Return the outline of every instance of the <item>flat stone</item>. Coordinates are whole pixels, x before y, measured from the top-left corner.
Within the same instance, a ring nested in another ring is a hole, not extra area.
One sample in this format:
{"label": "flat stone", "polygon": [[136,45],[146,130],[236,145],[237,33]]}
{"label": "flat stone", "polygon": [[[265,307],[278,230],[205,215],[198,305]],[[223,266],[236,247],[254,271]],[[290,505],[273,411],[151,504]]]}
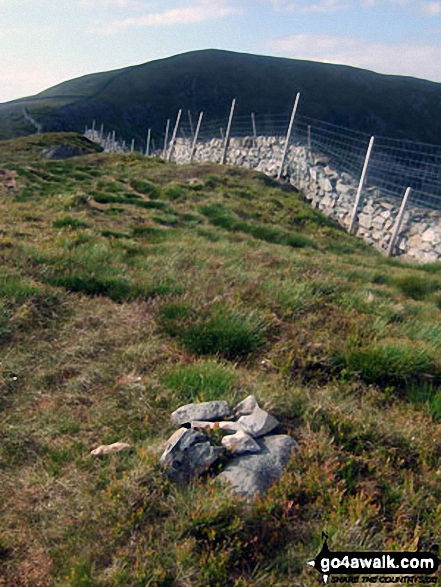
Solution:
{"label": "flat stone", "polygon": [[260,453],[240,456],[229,462],[225,468],[217,477],[222,483],[228,483],[232,491],[246,498],[251,498],[258,494],[263,496],[274,482],[279,481],[287,464],[298,451],[298,445],[292,437],[285,435],[274,435],[258,440],[257,443],[261,449]]}
{"label": "flat stone", "polygon": [[422,234],[422,240],[427,242],[434,243],[438,243],[441,239],[441,233],[437,230],[433,228],[431,228],[427,230]]}
{"label": "flat stone", "polygon": [[359,214],[358,220],[358,224],[363,227],[366,228],[370,229],[372,225],[372,217],[369,215],[365,214],[361,213],[363,214]]}
{"label": "flat stone", "polygon": [[129,444],[121,442],[117,442],[109,445],[101,445],[95,449],[90,452],[91,456],[99,457],[122,452],[131,451],[133,447]]}
{"label": "flat stone", "polygon": [[325,192],[331,192],[333,191],[333,187],[331,181],[326,177],[319,177],[318,179],[318,183],[320,187],[321,190]]}
{"label": "flat stone", "polygon": [[247,415],[251,414],[256,407],[258,407],[258,403],[256,398],[254,395],[250,395],[235,406],[234,410],[236,414],[241,415]]}
{"label": "flat stone", "polygon": [[160,459],[159,463],[169,478],[178,483],[187,483],[209,469],[211,465],[215,462],[224,451],[224,447],[213,447],[205,435],[195,430],[181,428],[174,433],[169,439],[165,450]]}
{"label": "flat stone", "polygon": [[267,412],[256,406],[250,415],[241,416],[238,421],[243,431],[252,436],[255,437],[266,435],[277,427],[279,423],[276,418]]}
{"label": "flat stone", "polygon": [[238,430],[242,430],[242,428],[239,422],[233,421],[222,421],[224,422],[219,422],[219,428],[223,431],[230,433],[234,433],[240,431]]}
{"label": "flat stone", "polygon": [[171,418],[172,421],[175,426],[180,426],[184,424],[189,424],[194,421],[218,421],[231,414],[230,406],[224,401],[212,401],[210,402],[206,402],[190,404],[182,406],[172,413]]}
{"label": "flat stone", "polygon": [[231,451],[234,455],[238,455],[248,453],[259,453],[261,450],[260,446],[257,443],[250,435],[246,434],[243,430],[239,430],[239,431],[232,435],[226,436],[222,439],[222,445]]}
{"label": "flat stone", "polygon": [[422,239],[421,235],[416,234],[408,238],[408,246],[411,248],[419,248],[422,244]]}
{"label": "flat stone", "polygon": [[349,185],[345,183],[340,179],[339,179],[336,184],[336,191],[341,195],[353,194],[356,191],[353,185]]}

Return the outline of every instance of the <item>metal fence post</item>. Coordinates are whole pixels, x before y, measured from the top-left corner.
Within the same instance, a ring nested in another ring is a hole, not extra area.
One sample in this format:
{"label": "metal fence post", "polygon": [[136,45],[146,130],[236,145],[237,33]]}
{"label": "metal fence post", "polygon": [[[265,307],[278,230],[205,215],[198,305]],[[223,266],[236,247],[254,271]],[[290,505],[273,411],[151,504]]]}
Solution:
{"label": "metal fence post", "polygon": [[408,187],[405,192],[401,205],[396,221],[389,246],[387,252],[388,257],[392,256],[395,246],[400,230],[406,206],[410,195],[411,189],[412,188]]}
{"label": "metal fence post", "polygon": [[148,156],[149,156],[150,150],[151,132],[151,129],[149,127],[148,131],[146,147],[145,155]]}
{"label": "metal fence post", "polygon": [[300,96],[300,93],[297,93],[292,113],[287,133],[282,158],[280,165],[278,174],[276,179],[280,180],[282,175],[283,169],[285,162],[289,146],[289,143],[291,136],[293,125],[297,109]]}
{"label": "metal fence post", "polygon": [[229,143],[232,123],[234,112],[235,107],[236,99],[233,99],[230,112],[228,123],[225,140],[224,149],[221,161],[222,166],[226,163]]}
{"label": "metal fence post", "polygon": [[176,138],[177,133],[182,113],[182,109],[180,109],[178,113],[178,114],[174,129],[170,146],[167,158],[167,161],[170,162],[171,160],[175,144]]}
{"label": "metal fence post", "polygon": [[253,111],[251,114],[252,125],[253,133],[253,139],[254,145],[256,144],[257,140],[257,131],[256,126],[255,115]]}
{"label": "metal fence post", "polygon": [[170,125],[170,119],[167,119],[165,135],[163,151],[163,157],[164,161],[166,159],[168,144],[168,140]]}
{"label": "metal fence post", "polygon": [[191,152],[190,157],[190,163],[192,163],[196,150],[197,142],[199,134],[203,116],[203,112],[201,112],[198,121],[196,131],[194,135],[193,143]]}
{"label": "metal fence post", "polygon": [[356,200],[353,209],[349,227],[348,232],[353,235],[355,228],[355,224],[357,213],[359,207],[366,174],[374,142],[374,135],[370,139],[370,140],[364,163],[364,164],[356,196]]}

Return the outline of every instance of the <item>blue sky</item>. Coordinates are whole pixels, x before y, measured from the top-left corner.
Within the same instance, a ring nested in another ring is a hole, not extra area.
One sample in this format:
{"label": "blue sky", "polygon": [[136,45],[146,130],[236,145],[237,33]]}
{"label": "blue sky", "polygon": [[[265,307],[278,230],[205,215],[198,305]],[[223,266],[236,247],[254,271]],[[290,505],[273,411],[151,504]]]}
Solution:
{"label": "blue sky", "polygon": [[0,62],[0,102],[33,94],[62,81],[85,74],[124,67],[196,49],[216,48],[253,53],[346,64],[386,73],[414,76],[441,82],[441,1],[434,0],[140,0],[0,0],[0,38],[2,58]]}

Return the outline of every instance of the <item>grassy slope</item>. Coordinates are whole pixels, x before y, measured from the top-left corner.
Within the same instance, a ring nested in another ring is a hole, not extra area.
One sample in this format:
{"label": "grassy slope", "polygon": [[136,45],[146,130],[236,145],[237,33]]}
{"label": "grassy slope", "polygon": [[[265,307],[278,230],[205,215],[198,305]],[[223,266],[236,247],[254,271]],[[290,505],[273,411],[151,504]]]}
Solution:
{"label": "grassy slope", "polygon": [[[3,521],[0,537],[0,584],[10,586],[130,587],[141,586],[316,586],[319,577],[305,562],[320,550],[322,529],[329,533],[331,549],[391,550],[434,549],[441,532],[440,508],[441,402],[441,265],[416,267],[386,260],[309,208],[292,189],[283,189],[261,174],[212,165],[176,167],[135,155],[95,155],[63,161],[43,161],[30,141],[22,140],[0,150],[1,178],[15,178],[0,188],[2,274],[0,278],[0,499]],[[157,467],[158,454],[172,430],[168,414],[183,402],[216,398],[237,401],[252,392],[281,420],[281,430],[294,434],[301,451],[278,485],[250,511],[207,478],[182,489],[167,482]],[[88,455],[93,446],[120,440],[135,446],[134,453],[97,461]]]}
{"label": "grassy slope", "polygon": [[187,53],[115,71],[89,75],[60,84],[33,97],[0,106],[0,138],[10,137],[15,127],[21,135],[25,130],[20,124],[22,106],[29,109],[36,119],[44,124],[45,130],[69,130],[80,131],[94,119],[130,139],[134,136],[144,141],[147,128],[152,127],[155,138],[160,142],[167,118],[175,119],[177,108],[190,109],[195,117],[203,109],[206,119],[226,119],[233,95],[237,100],[236,115],[249,116],[252,111],[259,115],[286,115],[288,121],[296,91],[302,94],[300,113],[365,132],[436,143],[441,143],[441,125],[438,114],[441,91],[441,84],[400,76],[389,76],[351,67],[223,51],[207,50]]}

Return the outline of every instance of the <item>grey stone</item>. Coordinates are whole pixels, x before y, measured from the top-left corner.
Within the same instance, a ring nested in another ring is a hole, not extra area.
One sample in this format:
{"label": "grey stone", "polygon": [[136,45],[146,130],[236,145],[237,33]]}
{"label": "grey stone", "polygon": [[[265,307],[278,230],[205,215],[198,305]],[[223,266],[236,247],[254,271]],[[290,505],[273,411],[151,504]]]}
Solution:
{"label": "grey stone", "polygon": [[258,494],[264,495],[273,483],[279,481],[286,466],[294,454],[298,452],[298,445],[292,437],[285,435],[274,435],[258,440],[257,443],[261,449],[261,453],[240,456],[229,462],[225,468],[217,477],[222,483],[228,483],[232,491],[246,498],[251,498]]}
{"label": "grey stone", "polygon": [[359,225],[365,228],[371,229],[372,225],[372,218],[370,215],[362,213],[363,214],[359,214],[358,221]]}
{"label": "grey stone", "polygon": [[243,431],[254,437],[264,436],[276,428],[279,424],[276,418],[267,412],[256,406],[251,414],[240,417],[238,421]]}
{"label": "grey stone", "polygon": [[231,451],[234,455],[238,455],[246,453],[259,453],[261,450],[260,446],[257,443],[250,435],[246,434],[243,430],[239,430],[239,431],[232,435],[226,436],[222,439],[222,445]]}
{"label": "grey stone", "polygon": [[224,447],[213,447],[204,434],[191,429],[181,428],[174,433],[167,442],[166,448],[159,461],[160,465],[168,476],[174,481],[180,483],[187,483],[209,469],[211,465],[215,462],[224,451]]}
{"label": "grey stone", "polygon": [[205,402],[190,404],[181,407],[172,413],[171,417],[172,421],[175,426],[180,426],[184,424],[188,424],[194,421],[218,421],[230,415],[231,411],[226,401],[212,401],[210,402]]}
{"label": "grey stone", "polygon": [[331,182],[329,178],[325,177],[319,177],[318,180],[319,185],[322,191],[328,192],[332,192],[333,191],[333,187]]}
{"label": "grey stone", "polygon": [[355,189],[353,186],[343,182],[340,178],[336,184],[336,190],[340,195],[344,195],[351,194],[355,193]]}
{"label": "grey stone", "polygon": [[422,236],[422,240],[427,242],[434,243],[438,243],[441,239],[441,233],[435,229],[434,228],[430,228],[424,232]]}
{"label": "grey stone", "polygon": [[222,421],[224,422],[219,422],[219,428],[223,431],[230,433],[235,433],[242,429],[241,425],[237,422],[233,421]]}
{"label": "grey stone", "polygon": [[242,401],[235,406],[235,413],[239,415],[247,415],[251,414],[256,407],[258,407],[258,403],[256,397],[253,395],[249,395]]}

